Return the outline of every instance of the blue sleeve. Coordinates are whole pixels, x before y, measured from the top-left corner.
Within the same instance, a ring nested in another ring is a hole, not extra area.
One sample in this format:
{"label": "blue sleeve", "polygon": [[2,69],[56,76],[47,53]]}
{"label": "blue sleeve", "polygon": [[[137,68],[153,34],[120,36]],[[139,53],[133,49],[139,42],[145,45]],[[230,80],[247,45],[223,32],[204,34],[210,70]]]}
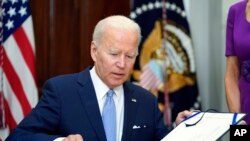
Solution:
{"label": "blue sleeve", "polygon": [[39,102],[29,115],[25,117],[15,129],[14,129],[6,140],[7,141],[46,141],[52,141],[60,136],[56,134],[58,129],[57,128],[59,124],[60,118],[60,98],[57,92],[55,87],[51,81],[48,81],[45,85],[44,87],[43,94]]}

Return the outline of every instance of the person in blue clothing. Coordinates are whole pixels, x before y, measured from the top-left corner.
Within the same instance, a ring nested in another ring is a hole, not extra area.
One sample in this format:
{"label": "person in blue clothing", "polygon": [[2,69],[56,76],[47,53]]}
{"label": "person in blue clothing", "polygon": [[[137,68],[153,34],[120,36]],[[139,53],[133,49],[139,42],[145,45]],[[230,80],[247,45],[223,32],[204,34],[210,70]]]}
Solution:
{"label": "person in blue clothing", "polygon": [[[103,114],[103,110],[106,98],[106,94],[110,89],[114,92],[113,96],[113,100],[115,104],[115,121],[116,125],[115,134],[115,141],[160,141],[169,132],[167,127],[163,124],[163,117],[159,110],[156,97],[146,90],[128,81],[127,80],[130,74],[138,54],[138,48],[141,38],[140,26],[132,20],[124,16],[116,15],[105,18],[98,22],[94,30],[93,37],[91,44],[91,56],[94,62],[94,66],[90,66],[81,72],[77,73],[58,76],[50,79],[45,83],[42,96],[39,102],[29,115],[22,120],[20,124],[14,130],[7,139],[7,141],[34,141],[84,141],[106,141],[107,137],[102,118]],[[179,113],[176,122],[177,124],[192,113],[189,111],[184,111]]]}

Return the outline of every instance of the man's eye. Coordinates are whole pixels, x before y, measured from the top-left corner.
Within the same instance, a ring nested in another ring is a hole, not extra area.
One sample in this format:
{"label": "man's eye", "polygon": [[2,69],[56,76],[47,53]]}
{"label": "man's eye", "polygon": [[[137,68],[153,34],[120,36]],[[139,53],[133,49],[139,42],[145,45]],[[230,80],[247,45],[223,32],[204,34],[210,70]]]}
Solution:
{"label": "man's eye", "polygon": [[135,56],[133,55],[127,55],[127,58],[132,59],[134,59]]}
{"label": "man's eye", "polygon": [[110,54],[113,56],[117,56],[119,54],[113,53]]}

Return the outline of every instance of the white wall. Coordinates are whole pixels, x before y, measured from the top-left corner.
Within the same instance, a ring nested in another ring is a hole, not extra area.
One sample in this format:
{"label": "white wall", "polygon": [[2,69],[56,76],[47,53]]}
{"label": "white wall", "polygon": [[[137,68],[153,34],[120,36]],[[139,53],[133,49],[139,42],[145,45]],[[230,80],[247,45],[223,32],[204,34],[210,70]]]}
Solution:
{"label": "white wall", "polygon": [[[188,17],[190,25],[194,46],[195,56],[196,58],[197,74],[199,89],[203,110],[206,110],[212,108],[216,109],[221,112],[226,112],[228,111],[225,98],[224,83],[225,61],[226,59],[224,55],[225,49],[225,37],[226,21],[228,9],[231,4],[240,0],[184,0],[184,3],[188,12]],[[229,140],[229,135],[227,134],[220,140]]]}
{"label": "white wall", "polygon": [[228,8],[231,4],[238,0],[184,0],[188,15],[194,46],[196,61],[199,90],[201,97],[203,109],[204,110],[211,108],[214,108],[222,112],[227,112],[227,107],[225,99],[224,84],[225,58],[224,54],[225,48],[225,32],[226,20]]}

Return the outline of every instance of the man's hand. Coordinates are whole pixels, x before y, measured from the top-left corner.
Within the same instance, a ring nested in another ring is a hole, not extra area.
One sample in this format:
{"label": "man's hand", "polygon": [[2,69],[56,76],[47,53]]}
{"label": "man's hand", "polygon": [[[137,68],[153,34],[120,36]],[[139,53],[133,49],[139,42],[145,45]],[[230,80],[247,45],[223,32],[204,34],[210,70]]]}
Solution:
{"label": "man's hand", "polygon": [[192,112],[187,110],[186,110],[185,111],[179,112],[175,121],[176,125],[177,125],[186,118],[192,114]]}
{"label": "man's hand", "polygon": [[84,141],[81,135],[79,134],[73,134],[75,135],[70,135],[63,139],[65,140],[62,141]]}

